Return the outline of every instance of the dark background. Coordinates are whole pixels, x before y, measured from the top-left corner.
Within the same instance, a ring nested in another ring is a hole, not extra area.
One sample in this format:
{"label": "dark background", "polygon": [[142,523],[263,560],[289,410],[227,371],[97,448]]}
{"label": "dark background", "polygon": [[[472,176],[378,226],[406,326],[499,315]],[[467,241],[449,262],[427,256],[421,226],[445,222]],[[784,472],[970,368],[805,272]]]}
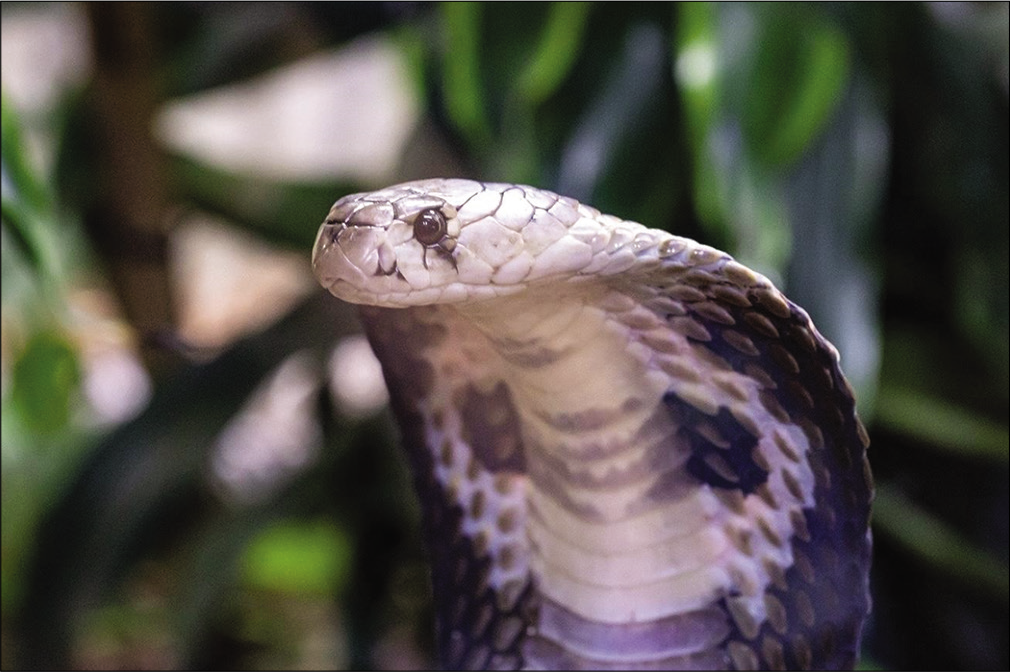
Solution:
{"label": "dark background", "polygon": [[[317,226],[337,197],[403,180],[452,175],[554,188],[611,213],[724,248],[777,281],[839,348],[872,440],[870,456],[879,488],[874,513],[873,613],[866,628],[862,666],[919,669],[1008,668],[1008,4],[537,4],[316,3],[4,4],[3,10],[2,667],[213,667],[234,668],[417,667],[431,664],[431,610],[415,505],[389,419],[374,402],[355,413],[337,401],[340,380],[358,380],[348,364],[326,374],[333,346],[359,331],[352,310],[313,287],[307,261]],[[287,89],[294,67],[322,56],[331,57]],[[233,267],[210,253],[215,246],[246,251]],[[194,293],[195,270],[212,269],[209,294]],[[227,138],[239,154],[214,155]],[[219,106],[196,105],[212,93]]]}

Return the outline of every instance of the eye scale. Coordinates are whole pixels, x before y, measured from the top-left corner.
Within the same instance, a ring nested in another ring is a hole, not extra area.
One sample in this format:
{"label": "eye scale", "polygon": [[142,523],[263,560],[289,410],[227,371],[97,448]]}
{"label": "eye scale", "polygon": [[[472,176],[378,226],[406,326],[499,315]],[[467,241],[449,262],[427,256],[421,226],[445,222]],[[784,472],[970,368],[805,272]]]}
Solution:
{"label": "eye scale", "polygon": [[[820,335],[805,312],[760,275],[715,249],[608,215],[553,192],[526,186],[436,178],[346,197],[336,204],[316,241],[312,266],[321,283],[338,297],[361,305],[362,322],[383,369],[423,509],[431,560],[440,665],[447,668],[548,669],[837,669],[854,666],[869,602],[871,476],[866,458],[867,440],[834,347]],[[346,226],[360,202],[375,206],[366,229]]]}
{"label": "eye scale", "polygon": [[427,209],[419,213],[413,224],[414,230],[414,236],[421,244],[429,247],[437,245],[445,236],[447,232],[447,223],[445,217],[440,211],[433,209]]}

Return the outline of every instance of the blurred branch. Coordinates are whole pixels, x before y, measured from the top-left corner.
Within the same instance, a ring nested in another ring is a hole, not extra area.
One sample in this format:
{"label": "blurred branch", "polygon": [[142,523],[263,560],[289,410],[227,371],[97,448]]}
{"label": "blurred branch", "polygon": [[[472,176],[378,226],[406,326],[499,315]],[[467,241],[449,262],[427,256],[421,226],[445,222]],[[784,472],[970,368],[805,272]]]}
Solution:
{"label": "blurred branch", "polygon": [[[84,223],[95,246],[109,270],[111,279],[128,319],[140,334],[158,333],[170,327],[173,316],[168,267],[167,220],[167,194],[161,157],[151,133],[153,115],[158,102],[153,65],[153,41],[149,23],[150,5],[130,2],[116,3],[89,2],[87,11],[95,62],[94,85],[90,101],[97,157],[97,192],[85,206]],[[148,365],[160,369],[167,363],[164,352],[148,350],[144,354]]]}

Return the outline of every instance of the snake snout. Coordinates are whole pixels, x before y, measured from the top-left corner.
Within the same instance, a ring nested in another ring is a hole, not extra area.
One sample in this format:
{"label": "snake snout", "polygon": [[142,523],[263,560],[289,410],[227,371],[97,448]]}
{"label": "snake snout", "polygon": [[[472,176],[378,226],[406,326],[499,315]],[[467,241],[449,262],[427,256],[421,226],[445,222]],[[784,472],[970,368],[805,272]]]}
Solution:
{"label": "snake snout", "polygon": [[324,286],[331,287],[338,281],[342,281],[360,289],[366,286],[369,277],[375,274],[376,270],[385,268],[380,261],[379,249],[384,243],[379,230],[366,227],[348,226],[344,224],[323,224],[318,232],[312,255],[312,264],[315,275]]}

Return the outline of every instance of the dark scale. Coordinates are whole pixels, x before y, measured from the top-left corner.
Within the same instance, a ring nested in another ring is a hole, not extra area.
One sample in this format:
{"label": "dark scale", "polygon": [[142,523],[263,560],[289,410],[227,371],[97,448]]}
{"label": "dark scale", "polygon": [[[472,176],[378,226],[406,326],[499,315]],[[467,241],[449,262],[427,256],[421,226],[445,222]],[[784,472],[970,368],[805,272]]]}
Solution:
{"label": "dark scale", "polygon": [[[744,428],[725,407],[721,407],[715,416],[710,417],[679,398],[674,391],[668,391],[662,399],[669,407],[679,427],[678,434],[687,442],[691,454],[686,464],[687,472],[701,482],[717,488],[728,489],[740,489],[746,496],[752,493],[767,480],[769,473],[754,462],[752,455],[759,440]],[[729,446],[720,446],[698,431],[703,423],[717,428],[721,438]]]}
{"label": "dark scale", "polygon": [[[535,599],[532,583],[526,582],[518,597],[508,609],[500,609],[498,594],[486,583],[491,561],[475,547],[474,540],[462,533],[463,508],[453,500],[435,477],[434,457],[425,445],[425,422],[419,410],[419,403],[432,384],[431,365],[412,350],[400,347],[401,339],[409,337],[433,347],[446,337],[444,326],[434,327],[414,318],[412,311],[367,308],[362,311],[372,347],[383,362],[392,408],[397,418],[415,479],[415,486],[423,511],[423,520],[432,569],[431,579],[435,600],[437,629],[435,642],[438,658],[444,669],[519,669],[522,665],[522,630],[504,639],[501,634],[511,632],[505,625],[518,620],[528,623]],[[484,403],[506,403],[498,389],[483,399]]]}
{"label": "dark scale", "polygon": [[[742,373],[759,358],[776,389],[766,389],[772,401],[808,434],[812,448],[806,457],[816,477],[815,506],[803,510],[803,521],[796,521],[797,533],[790,539],[795,561],[785,572],[781,586],[770,586],[766,600],[769,616],[755,637],[749,639],[734,625],[727,641],[733,664],[744,668],[755,664],[762,669],[851,669],[858,654],[858,634],[870,604],[863,569],[869,564],[870,544],[867,535],[871,484],[863,467],[865,438],[855,417],[853,397],[828,348],[811,337],[808,318],[790,302],[788,318],[764,307],[759,292],[751,294],[752,308],[721,304],[739,324],[748,312],[762,316],[774,329],[749,332],[758,354],[744,353],[722,334],[732,328],[706,317],[701,310],[689,311],[710,332],[711,340],[692,342],[723,359],[733,370]],[[702,437],[691,439],[692,456],[687,471],[715,488],[737,487],[748,494],[767,477],[750,457],[755,440],[722,408],[715,422],[734,448],[721,451],[739,478],[737,483],[729,482],[705,462],[704,457],[717,448]],[[703,415],[668,392],[664,400],[676,405],[689,427]],[[746,451],[734,455],[739,444]]]}

